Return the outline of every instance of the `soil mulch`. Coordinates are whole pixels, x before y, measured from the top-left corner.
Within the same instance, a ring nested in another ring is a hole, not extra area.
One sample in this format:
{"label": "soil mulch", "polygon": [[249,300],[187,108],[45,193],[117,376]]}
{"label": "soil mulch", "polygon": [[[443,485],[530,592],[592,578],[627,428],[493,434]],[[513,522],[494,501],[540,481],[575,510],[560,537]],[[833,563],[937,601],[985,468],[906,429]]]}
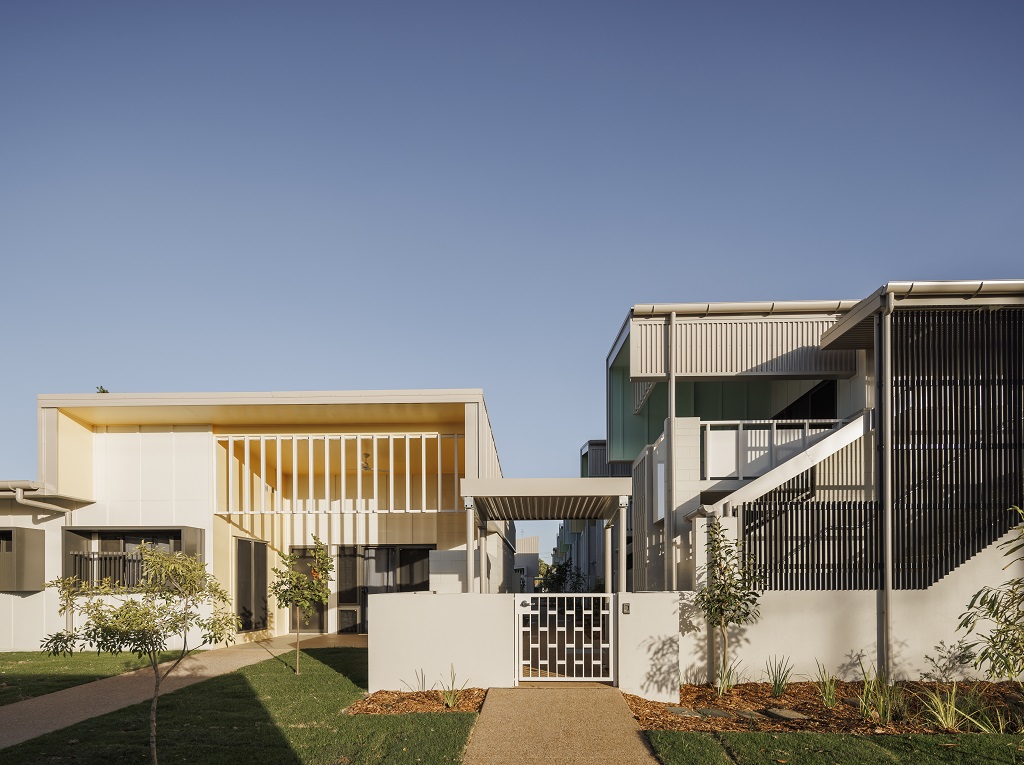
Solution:
{"label": "soil mulch", "polygon": [[[791,682],[785,693],[776,699],[771,696],[771,685],[767,683],[741,683],[720,698],[711,686],[682,685],[679,705],[689,709],[708,708],[732,711],[745,710],[762,713],[767,709],[784,708],[798,712],[811,719],[800,721],[784,721],[769,718],[755,721],[714,717],[684,717],[668,711],[673,705],[650,701],[627,694],[623,694],[638,724],[645,730],[716,731],[803,731],[864,734],[871,733],[935,733],[941,731],[921,713],[921,705],[914,694],[938,687],[933,683],[909,683],[904,686],[908,708],[907,718],[881,727],[876,720],[866,720],[861,717],[858,698],[862,688],[861,682],[837,682],[837,703],[831,710],[825,706],[815,682]],[[1014,709],[1019,715],[1021,699],[1016,684],[979,682],[958,685],[958,697],[974,687],[988,708]]]}
{"label": "soil mulch", "polygon": [[487,690],[478,688],[467,688],[462,691],[454,708],[449,710],[444,704],[442,691],[436,690],[413,692],[378,691],[354,703],[346,709],[346,714],[396,714],[450,712],[467,712],[478,713],[483,704]]}

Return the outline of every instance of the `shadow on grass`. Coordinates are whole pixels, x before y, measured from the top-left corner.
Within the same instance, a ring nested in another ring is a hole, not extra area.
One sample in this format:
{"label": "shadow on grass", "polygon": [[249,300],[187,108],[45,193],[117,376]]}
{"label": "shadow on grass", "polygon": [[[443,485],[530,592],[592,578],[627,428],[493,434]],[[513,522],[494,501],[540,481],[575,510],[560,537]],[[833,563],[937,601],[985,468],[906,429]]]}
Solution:
{"label": "shadow on grass", "polygon": [[[290,765],[301,763],[272,717],[259,701],[250,682],[241,673],[232,673],[191,686],[161,697],[158,709],[157,743],[161,763],[212,763],[235,762]],[[92,719],[4,750],[0,759],[7,765],[18,765],[39,762],[106,765],[131,762],[146,763],[149,758],[149,703],[142,703]]]}
{"label": "shadow on grass", "polygon": [[365,691],[368,686],[368,654],[366,649],[341,647],[337,648],[324,648],[304,650],[303,653],[332,669],[339,674],[345,676],[357,687]]}

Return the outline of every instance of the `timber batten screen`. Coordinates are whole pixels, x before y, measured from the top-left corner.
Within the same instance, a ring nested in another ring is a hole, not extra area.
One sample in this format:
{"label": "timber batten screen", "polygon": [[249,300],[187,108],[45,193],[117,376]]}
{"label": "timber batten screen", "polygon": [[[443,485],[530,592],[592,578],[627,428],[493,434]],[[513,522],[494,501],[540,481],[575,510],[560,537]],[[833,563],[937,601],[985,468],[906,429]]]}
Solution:
{"label": "timber batten screen", "polygon": [[930,585],[1008,532],[1018,521],[1012,508],[1024,499],[1024,308],[1009,307],[998,309],[960,309],[896,310],[892,316],[892,435],[894,559],[894,586],[899,589],[919,589]]}
{"label": "timber batten screen", "polygon": [[461,512],[460,483],[465,473],[465,436],[461,434],[426,433],[370,433],[362,434],[217,435],[216,439],[216,507],[219,514],[288,514],[301,513],[334,514],[389,512]]}

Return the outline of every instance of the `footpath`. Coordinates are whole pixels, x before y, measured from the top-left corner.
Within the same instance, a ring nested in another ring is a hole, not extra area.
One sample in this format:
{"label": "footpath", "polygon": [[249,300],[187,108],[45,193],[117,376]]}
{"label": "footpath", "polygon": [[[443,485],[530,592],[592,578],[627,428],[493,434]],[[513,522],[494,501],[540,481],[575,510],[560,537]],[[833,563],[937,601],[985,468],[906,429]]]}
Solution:
{"label": "footpath", "polygon": [[562,765],[613,763],[617,765],[656,765],[657,761],[650,751],[644,737],[618,689],[597,683],[577,683],[538,682],[521,684],[518,688],[490,688],[467,747],[464,765],[526,765],[530,763],[558,763]]}

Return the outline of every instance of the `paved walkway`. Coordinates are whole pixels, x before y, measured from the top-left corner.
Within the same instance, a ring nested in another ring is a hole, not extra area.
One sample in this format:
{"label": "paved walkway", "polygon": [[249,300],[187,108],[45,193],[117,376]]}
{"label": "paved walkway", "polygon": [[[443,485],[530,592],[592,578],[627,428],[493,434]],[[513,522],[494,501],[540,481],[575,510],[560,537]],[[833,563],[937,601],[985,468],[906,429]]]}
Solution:
{"label": "paved walkway", "polygon": [[[0,749],[7,747],[134,704],[152,700],[153,672],[147,668],[77,686],[12,704],[0,706]],[[295,636],[287,635],[260,642],[239,644],[193,654],[185,659],[170,677],[161,684],[161,695],[287,652],[295,647]],[[323,635],[302,638],[302,649],[341,646],[366,647],[366,635]]]}
{"label": "paved walkway", "polygon": [[490,689],[468,744],[464,765],[528,765],[532,763],[558,763],[562,765],[581,763],[615,763],[619,765],[653,765],[657,763],[618,689],[595,683],[527,683],[511,689]]}

